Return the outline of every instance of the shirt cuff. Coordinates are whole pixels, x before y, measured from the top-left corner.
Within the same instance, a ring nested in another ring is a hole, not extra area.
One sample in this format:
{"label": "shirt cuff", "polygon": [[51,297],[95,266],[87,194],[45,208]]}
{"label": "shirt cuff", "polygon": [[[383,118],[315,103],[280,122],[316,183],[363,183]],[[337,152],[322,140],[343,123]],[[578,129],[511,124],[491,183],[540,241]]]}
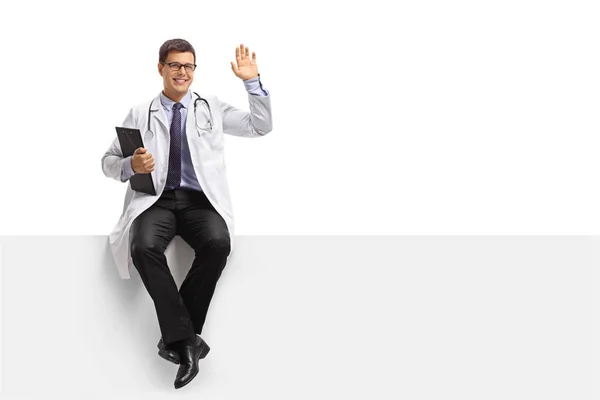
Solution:
{"label": "shirt cuff", "polygon": [[260,75],[256,77],[246,80],[243,81],[247,91],[251,94],[253,95],[262,96],[268,96],[269,93],[265,89],[264,90],[260,81]]}
{"label": "shirt cuff", "polygon": [[135,175],[135,172],[134,172],[131,164],[132,156],[128,156],[130,157],[125,158],[122,166],[121,175],[121,181],[124,182],[128,180],[134,175]]}

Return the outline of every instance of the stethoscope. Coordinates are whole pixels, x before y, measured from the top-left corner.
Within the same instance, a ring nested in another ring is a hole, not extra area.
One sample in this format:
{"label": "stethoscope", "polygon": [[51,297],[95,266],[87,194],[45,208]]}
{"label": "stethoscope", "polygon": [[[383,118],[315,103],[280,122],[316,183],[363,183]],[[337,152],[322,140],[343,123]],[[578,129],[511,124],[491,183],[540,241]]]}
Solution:
{"label": "stethoscope", "polygon": [[[203,132],[212,132],[213,126],[213,118],[210,106],[207,100],[203,98],[195,92],[194,93],[197,97],[194,102],[194,115],[195,125],[198,135],[201,136]],[[198,101],[203,102],[204,106],[208,111],[209,117],[207,121],[207,125],[202,128],[198,126],[197,115],[197,105]],[[147,130],[145,134],[146,139],[151,139],[155,136],[150,126],[151,117],[151,113],[160,111],[157,109],[151,109],[155,99],[153,99],[149,105],[148,114]]]}

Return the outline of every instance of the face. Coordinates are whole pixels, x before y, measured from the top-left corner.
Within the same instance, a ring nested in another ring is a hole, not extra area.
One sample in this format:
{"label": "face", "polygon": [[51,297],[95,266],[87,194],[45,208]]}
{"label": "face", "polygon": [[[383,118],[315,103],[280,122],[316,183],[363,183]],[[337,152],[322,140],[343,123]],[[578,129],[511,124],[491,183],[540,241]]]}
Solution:
{"label": "face", "polygon": [[165,64],[158,63],[159,74],[163,77],[164,85],[164,94],[171,99],[177,102],[183,98],[187,92],[193,80],[194,71],[188,71],[182,66],[178,71],[174,71],[169,67],[168,63],[177,62],[182,65],[189,64],[194,64],[194,55],[190,52],[186,52],[170,51],[165,60]]}

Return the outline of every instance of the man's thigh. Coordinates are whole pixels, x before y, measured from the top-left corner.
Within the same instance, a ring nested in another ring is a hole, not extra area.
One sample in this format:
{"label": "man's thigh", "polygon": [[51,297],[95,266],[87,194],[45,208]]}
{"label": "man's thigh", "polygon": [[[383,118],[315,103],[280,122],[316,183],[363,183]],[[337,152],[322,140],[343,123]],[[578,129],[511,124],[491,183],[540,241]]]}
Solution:
{"label": "man's thigh", "polygon": [[135,219],[132,225],[130,233],[130,245],[133,251],[155,250],[154,251],[164,252],[176,233],[177,229],[177,220],[174,212],[167,208],[161,207],[159,201],[146,210]]}
{"label": "man's thigh", "polygon": [[196,194],[193,203],[177,213],[177,234],[196,251],[200,250],[203,246],[210,242],[229,245],[229,232],[226,223],[219,213],[215,210],[206,198],[204,194]]}

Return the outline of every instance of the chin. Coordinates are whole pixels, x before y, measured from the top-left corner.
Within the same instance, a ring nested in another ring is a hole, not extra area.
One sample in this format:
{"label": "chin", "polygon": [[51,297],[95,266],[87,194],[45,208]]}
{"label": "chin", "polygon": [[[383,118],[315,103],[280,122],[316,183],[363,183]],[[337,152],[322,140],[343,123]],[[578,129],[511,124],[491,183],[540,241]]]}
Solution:
{"label": "chin", "polygon": [[189,86],[187,87],[174,87],[172,88],[173,92],[178,93],[187,93]]}

